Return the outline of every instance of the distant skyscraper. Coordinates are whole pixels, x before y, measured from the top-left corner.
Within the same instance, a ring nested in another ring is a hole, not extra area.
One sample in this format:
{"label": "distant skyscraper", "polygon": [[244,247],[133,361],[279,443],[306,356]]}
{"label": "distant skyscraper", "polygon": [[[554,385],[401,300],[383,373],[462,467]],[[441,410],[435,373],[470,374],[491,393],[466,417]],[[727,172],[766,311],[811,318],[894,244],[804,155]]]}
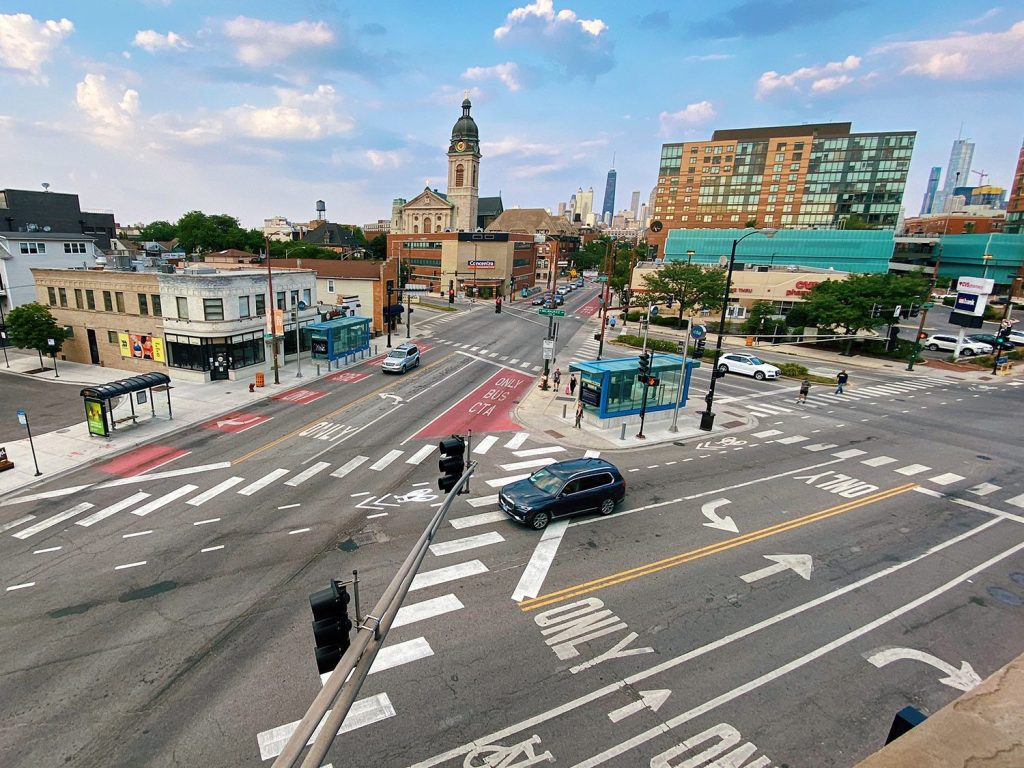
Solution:
{"label": "distant skyscraper", "polygon": [[605,219],[606,223],[610,223],[611,217],[614,213],[617,174],[613,167],[607,174],[606,185],[602,209],[602,218]]}
{"label": "distant skyscraper", "polygon": [[932,203],[932,212],[938,213],[947,212],[948,206],[947,202],[954,194],[955,187],[970,185],[970,173],[975,145],[968,140],[958,138],[953,143],[944,181],[941,191],[937,192]]}
{"label": "distant skyscraper", "polygon": [[566,213],[566,203],[561,201],[558,205],[558,211],[557,215],[561,218],[565,217]]}
{"label": "distant skyscraper", "polygon": [[585,193],[582,188],[578,189],[576,196],[577,204],[576,213],[580,214],[582,222],[586,223],[589,215],[593,212],[593,190],[591,186]]}
{"label": "distant skyscraper", "polygon": [[634,219],[638,218],[639,209],[640,191],[635,189],[632,193],[630,208],[631,213],[632,212]]}
{"label": "distant skyscraper", "polygon": [[1004,231],[1013,234],[1024,232],[1024,145],[1022,145],[1012,183],[1010,195],[1007,205],[1005,220]]}
{"label": "distant skyscraper", "polygon": [[930,214],[932,211],[935,195],[937,194],[942,168],[937,166],[931,168],[928,181],[921,208],[920,215]]}

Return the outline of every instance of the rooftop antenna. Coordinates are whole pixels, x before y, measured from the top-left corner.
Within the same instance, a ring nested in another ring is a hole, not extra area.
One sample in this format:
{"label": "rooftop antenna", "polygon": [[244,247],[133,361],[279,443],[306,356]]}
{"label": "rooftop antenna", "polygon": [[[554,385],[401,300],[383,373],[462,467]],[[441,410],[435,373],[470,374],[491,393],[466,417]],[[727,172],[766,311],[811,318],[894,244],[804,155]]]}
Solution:
{"label": "rooftop antenna", "polygon": [[49,191],[50,183],[44,181],[41,185],[46,193]]}
{"label": "rooftop antenna", "polygon": [[611,167],[614,171],[615,163],[615,152],[613,152],[613,158]]}

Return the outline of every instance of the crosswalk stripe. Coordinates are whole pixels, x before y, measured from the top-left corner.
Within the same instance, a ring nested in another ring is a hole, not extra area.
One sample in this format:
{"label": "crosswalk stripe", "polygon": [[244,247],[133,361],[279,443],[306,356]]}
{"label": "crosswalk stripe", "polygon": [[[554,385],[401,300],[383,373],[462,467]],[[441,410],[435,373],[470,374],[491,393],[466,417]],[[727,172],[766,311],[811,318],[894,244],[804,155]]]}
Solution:
{"label": "crosswalk stripe", "polygon": [[507,484],[520,480],[528,478],[530,473],[518,474],[486,481],[487,485],[493,488],[499,488]]}
{"label": "crosswalk stripe", "polygon": [[89,527],[145,499],[151,497],[149,493],[139,491],[133,495],[111,505],[77,522],[77,525],[84,527]]}
{"label": "crosswalk stripe", "polygon": [[31,526],[13,534],[13,537],[19,539],[25,539],[73,517],[93,507],[93,504],[86,502],[82,502],[73,507],[55,515],[40,521]]}
{"label": "crosswalk stripe", "polygon": [[[396,712],[385,692],[354,702],[339,730],[339,734],[354,730],[395,716]],[[257,734],[258,745],[260,750],[261,760],[265,761],[278,756],[301,721],[295,721]],[[317,739],[330,711],[329,709],[306,744],[311,744]]]}
{"label": "crosswalk stripe", "polygon": [[132,510],[132,514],[142,517],[156,510],[161,508],[183,496],[187,495],[196,490],[198,486],[186,484],[162,496],[152,500],[137,509]]}
{"label": "crosswalk stripe", "polygon": [[79,491],[89,488],[92,484],[85,484],[71,487],[31,494],[4,501],[0,503],[0,507],[44,499],[54,498],[73,494]]}
{"label": "crosswalk stripe", "polygon": [[499,465],[503,471],[515,471],[519,470],[545,466],[556,461],[554,457],[549,456],[532,459],[522,461]]}
{"label": "crosswalk stripe", "polygon": [[515,364],[519,363],[521,361],[517,358],[513,358],[509,360],[509,363],[514,365]]}
{"label": "crosswalk stripe", "polygon": [[285,486],[296,487],[303,483],[307,480],[330,466],[330,462],[318,462],[285,482]]}
{"label": "crosswalk stripe", "polygon": [[541,447],[517,451],[513,452],[516,457],[525,458],[531,456],[536,456],[554,453],[564,452],[566,449],[560,446],[544,446],[546,447]]}
{"label": "crosswalk stripe", "polygon": [[529,433],[525,432],[517,432],[510,440],[505,443],[504,448],[515,451],[519,449],[529,436]]}
{"label": "crosswalk stripe", "polygon": [[423,447],[407,459],[405,463],[409,464],[418,465],[435,450],[436,446],[432,444]]}
{"label": "crosswalk stripe", "polygon": [[859,449],[848,449],[830,454],[836,458],[843,458],[841,459],[852,458],[860,455],[864,455],[866,451]]}
{"label": "crosswalk stripe", "polygon": [[360,466],[368,460],[368,457],[364,456],[357,456],[350,460],[333,472],[331,473],[331,477],[342,478]]}
{"label": "crosswalk stripe", "polygon": [[498,503],[498,493],[486,496],[473,498],[468,500],[469,504],[474,507],[489,506]]}
{"label": "crosswalk stripe", "polygon": [[983,482],[971,488],[967,489],[967,492],[980,496],[985,496],[1001,489],[1001,487],[987,482]]}
{"label": "crosswalk stripe", "polygon": [[33,520],[37,516],[29,514],[21,517],[9,522],[0,525],[0,533],[17,527],[22,524]]}
{"label": "crosswalk stripe", "polygon": [[584,454],[584,458],[599,458],[601,451],[593,449],[588,449]]}
{"label": "crosswalk stripe", "polygon": [[289,470],[279,468],[239,490],[237,493],[241,495],[248,496],[254,495],[258,491],[274,482],[281,477],[288,474]]}
{"label": "crosswalk stripe", "polygon": [[498,437],[494,435],[486,435],[479,443],[473,447],[472,454],[485,455],[498,440]]}
{"label": "crosswalk stripe", "polygon": [[[411,640],[385,646],[380,649],[367,674],[372,674],[409,663],[435,655],[426,638],[420,637]],[[334,672],[332,671],[321,674],[321,685],[325,685]]]}
{"label": "crosswalk stripe", "polygon": [[398,611],[392,623],[392,628],[403,626],[462,609],[464,606],[454,594],[449,594],[401,607]]}
{"label": "crosswalk stripe", "polygon": [[488,572],[488,567],[478,560],[473,560],[417,574],[411,583],[408,591],[414,591],[455,580]]}
{"label": "crosswalk stripe", "polygon": [[806,450],[812,451],[816,452],[826,450],[837,447],[837,444],[820,443],[812,444],[801,446]]}
{"label": "crosswalk stripe", "polygon": [[492,531],[483,534],[479,534],[449,541],[432,544],[429,549],[432,554],[439,557],[493,544],[504,542],[504,538],[498,532]]}
{"label": "crosswalk stripe", "polygon": [[928,478],[929,482],[945,486],[965,479],[964,477],[954,473],[944,473],[933,477]]}
{"label": "crosswalk stripe", "polygon": [[396,459],[402,455],[404,451],[397,449],[393,449],[368,467],[370,470],[381,471],[391,464]]}
{"label": "crosswalk stripe", "polygon": [[906,476],[910,476],[927,471],[932,468],[925,465],[915,463],[898,468],[894,470],[895,472]]}
{"label": "crosswalk stripe", "polygon": [[783,444],[790,444],[802,442],[808,440],[806,436],[795,435],[777,439],[775,442]]}
{"label": "crosswalk stripe", "polygon": [[897,461],[897,459],[887,456],[879,456],[860,461],[863,464],[873,467],[883,466]]}
{"label": "crosswalk stripe", "polygon": [[227,490],[244,481],[242,477],[233,476],[221,482],[221,483],[189,500],[186,503],[193,506],[199,506]]}
{"label": "crosswalk stripe", "polygon": [[451,525],[458,530],[508,520],[507,516],[502,511],[491,511],[493,512],[480,513],[459,518],[454,519],[450,521]]}
{"label": "crosswalk stripe", "polygon": [[761,439],[777,435],[782,434],[782,431],[773,429],[771,430],[767,430],[752,434],[753,437]]}

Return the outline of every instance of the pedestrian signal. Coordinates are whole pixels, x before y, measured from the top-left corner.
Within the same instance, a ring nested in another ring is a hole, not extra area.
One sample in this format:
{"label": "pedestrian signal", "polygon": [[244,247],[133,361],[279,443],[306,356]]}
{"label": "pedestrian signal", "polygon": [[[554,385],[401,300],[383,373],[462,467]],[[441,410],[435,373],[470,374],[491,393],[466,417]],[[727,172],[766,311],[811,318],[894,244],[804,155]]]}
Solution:
{"label": "pedestrian signal", "polygon": [[438,487],[442,492],[449,493],[458,482],[464,471],[465,440],[460,435],[454,435],[439,442],[439,449],[441,456],[438,462],[439,471],[443,474],[438,480]]}

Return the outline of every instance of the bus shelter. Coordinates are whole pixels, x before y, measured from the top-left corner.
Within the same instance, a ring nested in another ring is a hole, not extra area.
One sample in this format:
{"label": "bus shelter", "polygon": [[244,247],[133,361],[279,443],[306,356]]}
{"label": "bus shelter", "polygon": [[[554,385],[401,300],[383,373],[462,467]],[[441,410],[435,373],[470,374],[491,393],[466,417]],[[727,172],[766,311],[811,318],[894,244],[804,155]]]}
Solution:
{"label": "bus shelter", "polygon": [[332,362],[340,360],[347,361],[359,354],[368,352],[370,345],[370,318],[358,316],[350,316],[308,325],[304,330],[311,335],[311,356],[313,361],[326,361],[329,367]]}
{"label": "bus shelter", "polygon": [[151,372],[104,384],[83,388],[79,393],[83,397],[89,434],[102,437],[108,437],[112,431],[116,431],[119,424],[129,421],[135,424],[140,416],[136,409],[136,405],[143,406],[148,403],[150,407],[150,418],[154,418],[158,415],[153,390],[162,389],[166,394],[167,418],[172,419],[170,396],[170,378],[166,374]]}
{"label": "bus shelter", "polygon": [[[586,412],[598,419],[603,427],[610,426],[610,421],[632,420],[633,416],[638,421],[645,386],[637,380],[639,356],[595,361],[571,363],[569,371],[579,375],[580,397]],[[648,389],[646,412],[648,421],[660,412],[671,412],[677,401],[682,408],[686,405],[692,370],[700,366],[700,360],[687,359],[685,375],[682,371],[683,359],[681,355],[651,352],[651,376],[658,380],[658,384]]]}

